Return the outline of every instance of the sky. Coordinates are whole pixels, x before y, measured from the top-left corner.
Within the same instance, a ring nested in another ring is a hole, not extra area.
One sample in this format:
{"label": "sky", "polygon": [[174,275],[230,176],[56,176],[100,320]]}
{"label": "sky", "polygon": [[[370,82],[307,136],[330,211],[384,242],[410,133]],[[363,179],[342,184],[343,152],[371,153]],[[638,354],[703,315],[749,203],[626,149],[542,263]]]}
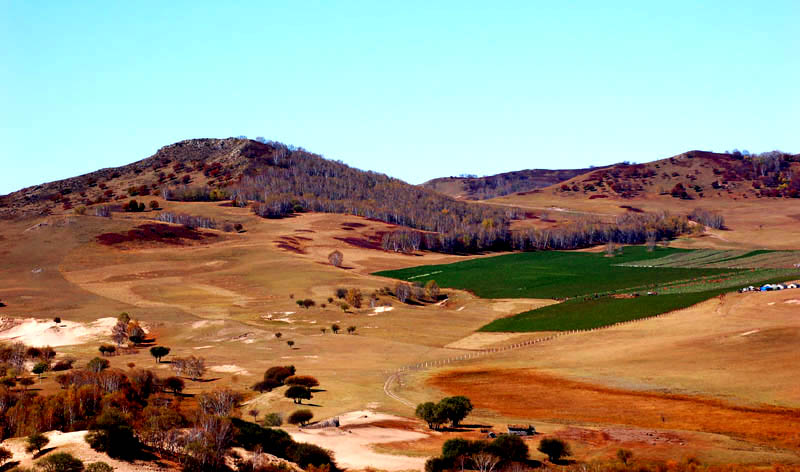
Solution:
{"label": "sky", "polygon": [[796,32],[800,17],[799,1],[603,1],[437,2],[192,1],[82,2],[0,0],[0,195],[27,186],[137,161],[178,140],[203,137],[258,136],[298,146],[362,169],[378,171],[416,184],[435,177],[465,174],[485,175],[528,168],[572,168],[626,161],[645,162],[696,149],[800,152],[800,36]]}

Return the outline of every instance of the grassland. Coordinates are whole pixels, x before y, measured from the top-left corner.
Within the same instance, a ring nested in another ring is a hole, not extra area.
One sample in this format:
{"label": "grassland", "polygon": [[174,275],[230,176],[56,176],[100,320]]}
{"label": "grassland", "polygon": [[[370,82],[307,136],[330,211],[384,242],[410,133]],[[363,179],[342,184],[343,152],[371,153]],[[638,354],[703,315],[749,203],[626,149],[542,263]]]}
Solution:
{"label": "grassland", "polygon": [[[436,266],[425,266],[382,272],[378,274],[413,281],[435,280],[442,286],[469,290],[481,297],[498,298],[530,297],[567,299],[561,304],[551,305],[493,321],[480,330],[492,332],[562,331],[595,328],[631,320],[645,318],[690,306],[729,291],[739,286],[788,280],[797,276],[799,271],[791,269],[746,269],[750,260],[757,263],[771,252],[704,251],[661,248],[651,252],[642,247],[627,247],[613,258],[600,253],[560,252],[537,252],[514,254]],[[736,267],[708,267],[726,260],[735,262]],[[654,296],[639,296],[641,292],[653,292]]]}

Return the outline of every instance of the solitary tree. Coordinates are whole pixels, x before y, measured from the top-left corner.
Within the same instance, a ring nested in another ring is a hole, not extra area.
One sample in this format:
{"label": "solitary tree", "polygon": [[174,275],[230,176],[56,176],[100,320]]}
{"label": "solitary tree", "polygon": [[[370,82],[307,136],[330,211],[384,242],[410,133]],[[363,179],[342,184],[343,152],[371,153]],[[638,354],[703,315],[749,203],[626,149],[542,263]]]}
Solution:
{"label": "solitary tree", "polygon": [[34,454],[34,457],[40,453],[41,451],[50,441],[47,437],[42,434],[37,432],[38,433],[34,433],[27,437],[26,442],[26,451]]}
{"label": "solitary tree", "polygon": [[405,303],[411,295],[411,286],[407,283],[402,282],[398,282],[395,288],[395,295],[399,301]]}
{"label": "solitary tree", "polygon": [[331,326],[331,330],[334,334],[338,334],[339,330],[340,330],[340,326],[337,324],[332,324]]}
{"label": "solitary tree", "polygon": [[253,417],[253,421],[256,422],[257,418],[259,413],[257,409],[250,409],[248,412],[249,415]]}
{"label": "solitary tree", "polygon": [[356,333],[355,332],[357,328],[354,326],[349,326],[347,329],[347,333],[350,334]]}
{"label": "solitary tree", "polygon": [[555,462],[561,459],[561,458],[570,456],[571,452],[568,444],[563,440],[556,438],[545,438],[540,441],[538,450],[548,456],[548,458],[551,462]]}
{"label": "solitary tree", "polygon": [[313,414],[310,410],[304,409],[302,410],[297,410],[290,415],[286,420],[291,424],[301,424],[299,425],[304,426],[313,418]]}
{"label": "solitary tree", "polygon": [[473,406],[470,400],[464,396],[445,397],[439,404],[443,411],[444,416],[451,421],[453,427],[457,427],[460,422],[472,411]]}
{"label": "solitary tree", "polygon": [[447,420],[447,419],[441,406],[432,402],[426,402],[418,405],[415,412],[415,415],[427,423],[430,429],[438,430]]}
{"label": "solitary tree", "polygon": [[315,377],[304,375],[297,375],[289,377],[285,380],[285,385],[299,385],[307,388],[311,388],[319,386],[319,381]]}
{"label": "solitary tree", "polygon": [[42,374],[48,370],[49,370],[49,366],[47,362],[43,361],[40,361],[33,366],[32,373],[37,374],[39,378],[41,381]]}
{"label": "solitary tree", "polygon": [[346,311],[350,308],[349,304],[343,302],[339,304],[339,306],[343,312],[348,312]]}
{"label": "solitary tree", "polygon": [[170,353],[171,349],[167,347],[161,346],[155,346],[150,348],[150,355],[156,359],[157,363],[161,363],[161,359]]}
{"label": "solitary tree", "polygon": [[110,355],[113,355],[116,351],[116,347],[112,345],[101,345],[98,349],[102,356]]}
{"label": "solitary tree", "polygon": [[34,384],[35,383],[33,379],[29,377],[24,377],[19,380],[19,384],[22,386],[25,391],[27,391],[27,388]]}
{"label": "solitary tree", "polygon": [[288,339],[287,344],[290,348],[294,348],[293,347],[295,343],[293,340],[289,340]]}
{"label": "solitary tree", "polygon": [[622,448],[617,451],[616,455],[619,460],[625,465],[628,465],[633,456],[633,452],[627,449],[622,449]]}
{"label": "solitary tree", "polygon": [[305,387],[297,385],[295,385],[288,388],[285,393],[285,397],[293,400],[297,404],[302,404],[303,399],[309,400],[313,397],[309,389]]}
{"label": "solitary tree", "polygon": [[352,288],[347,291],[346,298],[347,302],[355,308],[357,309],[362,307],[363,296],[359,288]]}
{"label": "solitary tree", "polygon": [[170,390],[173,394],[177,395],[184,389],[185,385],[184,381],[178,377],[174,376],[170,376],[164,380],[163,386],[166,390]]}
{"label": "solitary tree", "polygon": [[142,327],[136,322],[131,322],[128,327],[128,339],[135,344],[139,344],[143,342],[146,336],[146,333]]}
{"label": "solitary tree", "polygon": [[282,337],[282,333],[281,332],[277,332],[273,335],[278,339],[280,339]]}
{"label": "solitary tree", "polygon": [[425,288],[426,295],[431,299],[434,300],[438,299],[440,293],[440,289],[438,285],[434,280],[431,280],[426,283]]}
{"label": "solitary tree", "polygon": [[343,255],[340,251],[336,250],[334,250],[328,255],[328,259],[331,264],[336,267],[341,267],[341,266],[343,262]]}
{"label": "solitary tree", "polygon": [[110,365],[109,361],[98,357],[96,357],[88,362],[87,367],[90,371],[95,373],[99,373],[108,368]]}
{"label": "solitary tree", "polygon": [[96,420],[86,437],[86,442],[94,449],[98,451],[107,453],[110,457],[117,458],[130,458],[134,456],[139,449],[139,442],[127,417],[118,409],[108,406]]}

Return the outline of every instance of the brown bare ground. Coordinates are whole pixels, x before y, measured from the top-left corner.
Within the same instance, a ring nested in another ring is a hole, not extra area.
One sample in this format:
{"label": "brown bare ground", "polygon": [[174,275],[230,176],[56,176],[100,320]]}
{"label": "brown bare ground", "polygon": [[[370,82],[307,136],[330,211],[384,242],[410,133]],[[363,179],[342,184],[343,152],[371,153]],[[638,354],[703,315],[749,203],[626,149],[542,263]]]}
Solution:
{"label": "brown bare ground", "polygon": [[731,436],[800,450],[800,409],[765,406],[759,407],[746,407],[729,404],[719,400],[695,396],[633,391],[565,379],[531,369],[462,369],[439,373],[429,380],[432,385],[447,393],[468,396],[478,408],[486,408],[510,416],[552,420],[625,425],[648,428],[659,428],[719,433]]}

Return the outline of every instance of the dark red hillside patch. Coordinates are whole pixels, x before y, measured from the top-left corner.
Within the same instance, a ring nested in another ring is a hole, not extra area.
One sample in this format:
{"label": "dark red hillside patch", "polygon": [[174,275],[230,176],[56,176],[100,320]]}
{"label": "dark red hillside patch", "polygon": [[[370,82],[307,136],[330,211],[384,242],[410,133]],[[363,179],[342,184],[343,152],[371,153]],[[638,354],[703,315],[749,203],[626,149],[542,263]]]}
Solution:
{"label": "dark red hillside patch", "polygon": [[109,246],[132,242],[150,242],[168,244],[181,245],[185,244],[189,241],[201,241],[207,239],[219,238],[216,234],[210,233],[203,233],[194,229],[190,229],[184,226],[176,226],[160,223],[149,223],[140,225],[133,229],[125,233],[105,233],[97,236],[97,241],[102,244]]}
{"label": "dark red hillside patch", "polygon": [[366,226],[365,224],[358,222],[345,222],[341,223],[341,226],[345,228],[361,228]]}
{"label": "dark red hillside patch", "polygon": [[371,235],[367,235],[364,237],[335,237],[334,239],[344,242],[353,246],[365,249],[383,250],[381,243],[383,235],[387,233],[386,231],[380,231]]}

